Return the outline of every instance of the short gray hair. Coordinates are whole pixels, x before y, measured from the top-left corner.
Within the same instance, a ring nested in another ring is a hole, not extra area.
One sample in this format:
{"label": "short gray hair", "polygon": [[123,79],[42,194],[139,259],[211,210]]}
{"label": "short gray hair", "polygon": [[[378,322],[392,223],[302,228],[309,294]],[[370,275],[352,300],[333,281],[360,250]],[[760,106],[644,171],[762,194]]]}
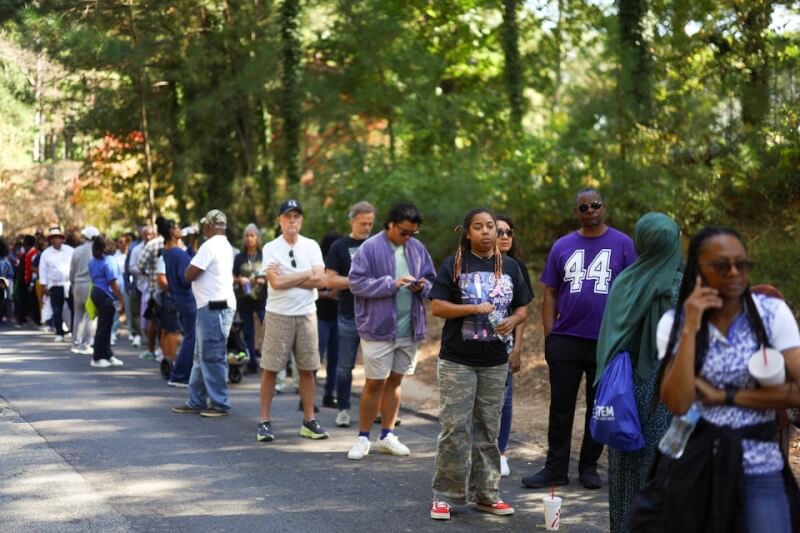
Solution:
{"label": "short gray hair", "polygon": [[351,206],[347,217],[351,220],[355,219],[359,215],[365,213],[376,213],[375,207],[370,203],[366,201],[360,201]]}

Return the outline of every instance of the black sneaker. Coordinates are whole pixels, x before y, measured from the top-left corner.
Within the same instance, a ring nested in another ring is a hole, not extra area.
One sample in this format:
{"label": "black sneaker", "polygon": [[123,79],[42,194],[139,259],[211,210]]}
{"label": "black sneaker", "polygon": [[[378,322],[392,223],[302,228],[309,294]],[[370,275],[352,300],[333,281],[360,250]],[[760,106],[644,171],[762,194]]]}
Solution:
{"label": "black sneaker", "polygon": [[206,409],[203,409],[200,413],[201,416],[208,417],[218,417],[225,416],[230,414],[229,410],[222,409],[218,407],[213,406]]}
{"label": "black sneaker", "polygon": [[[304,411],[302,400],[301,400],[298,405],[298,411]],[[319,407],[316,405],[314,405],[314,413],[317,414],[319,413]]]}
{"label": "black sneaker", "polygon": [[330,408],[338,408],[339,404],[338,403],[338,399],[331,395],[324,395],[322,403],[323,407]]}
{"label": "black sneaker", "polygon": [[312,418],[312,419],[305,421],[301,427],[300,434],[303,437],[312,439],[316,440],[321,439],[326,439],[329,437],[328,433],[323,430],[317,420]]}
{"label": "black sneaker", "polygon": [[602,481],[596,469],[597,468],[587,468],[581,472],[579,476],[579,480],[582,486],[587,489],[598,489],[602,487]]}
{"label": "black sneaker", "polygon": [[547,488],[553,486],[569,485],[569,477],[565,474],[557,474],[545,468],[535,474],[522,478],[521,483],[528,488]]}
{"label": "black sneaker", "polygon": [[271,425],[269,421],[262,421],[259,425],[257,432],[257,442],[269,442],[274,440],[275,436],[271,428]]}
{"label": "black sneaker", "polygon": [[185,414],[200,414],[203,409],[198,407],[191,407],[185,404],[180,405],[172,407],[172,411],[176,413]]}

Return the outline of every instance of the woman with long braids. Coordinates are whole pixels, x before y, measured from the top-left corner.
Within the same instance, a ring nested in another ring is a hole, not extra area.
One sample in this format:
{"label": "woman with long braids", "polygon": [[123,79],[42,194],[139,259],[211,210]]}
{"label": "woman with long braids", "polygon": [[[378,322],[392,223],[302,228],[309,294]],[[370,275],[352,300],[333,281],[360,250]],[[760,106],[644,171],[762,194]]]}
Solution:
{"label": "woman with long braids", "polygon": [[[677,459],[659,456],[654,477],[638,497],[631,522],[631,531],[697,531],[788,532],[796,529],[800,516],[796,513],[800,499],[796,483],[778,445],[774,410],[800,405],[800,338],[797,323],[787,305],[780,299],[751,293],[748,273],[753,266],[741,238],[734,229],[710,227],[699,232],[690,242],[686,266],[675,310],[666,313],[657,327],[658,356],[667,359],[660,369],[659,386],[660,398],[675,415],[683,415],[696,403],[701,416],[682,455]],[[759,386],[748,370],[749,357],[768,346],[782,352],[788,372],[785,384],[766,387]]]}
{"label": "woman with long braids", "polygon": [[[498,441],[498,446],[501,456],[500,470],[502,478],[511,474],[506,454],[510,437],[513,409],[513,374],[521,369],[521,361],[522,343],[525,324],[521,323],[515,328],[513,349],[509,355],[509,370],[507,377]],[[514,236],[514,221],[506,215],[496,215],[496,221],[497,233],[498,237],[497,241],[500,252],[517,262],[526,285],[532,297],[534,293],[527,268],[521,256],[521,251]]]}
{"label": "woman with long braids", "polygon": [[[457,229],[461,234],[457,252],[442,263],[430,294],[433,314],[445,319],[438,365],[440,400],[439,420],[442,428],[438,438],[432,486],[433,492],[432,519],[449,519],[451,505],[474,502],[478,510],[497,515],[511,515],[515,509],[499,498],[500,454],[496,443],[508,369],[508,357],[512,347],[515,327],[526,321],[527,305],[532,298],[515,261],[505,261],[497,246],[497,230],[495,216],[486,209],[474,209],[466,214],[462,225]],[[476,273],[482,286],[480,303],[474,301]],[[490,332],[486,337],[474,338],[475,325]]]}

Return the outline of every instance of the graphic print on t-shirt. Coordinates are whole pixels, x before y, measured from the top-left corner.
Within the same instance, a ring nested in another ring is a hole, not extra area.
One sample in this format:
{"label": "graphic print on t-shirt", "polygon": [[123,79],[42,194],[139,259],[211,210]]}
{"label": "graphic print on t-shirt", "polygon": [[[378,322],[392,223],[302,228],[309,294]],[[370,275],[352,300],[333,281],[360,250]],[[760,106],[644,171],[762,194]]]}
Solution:
{"label": "graphic print on t-shirt", "polygon": [[[460,277],[460,286],[462,303],[476,305],[486,302],[491,303],[494,307],[493,315],[505,318],[508,314],[513,297],[513,283],[511,277],[507,274],[502,275],[499,283],[497,283],[493,272],[470,272]],[[464,318],[462,326],[462,338],[466,341],[476,341],[489,342],[499,340],[490,322],[489,315],[470,315]]]}

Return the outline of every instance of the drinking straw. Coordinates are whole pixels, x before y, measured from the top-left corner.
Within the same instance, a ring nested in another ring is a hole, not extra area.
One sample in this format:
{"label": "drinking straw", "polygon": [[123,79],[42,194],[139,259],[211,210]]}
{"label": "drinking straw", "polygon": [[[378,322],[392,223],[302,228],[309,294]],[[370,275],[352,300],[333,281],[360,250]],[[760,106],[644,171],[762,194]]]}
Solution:
{"label": "drinking straw", "polygon": [[768,362],[767,357],[766,347],[764,345],[763,349],[763,353],[764,365],[767,366],[768,366]]}
{"label": "drinking straw", "polygon": [[555,499],[554,498],[555,492],[555,485],[552,485],[551,488],[551,500]]}

